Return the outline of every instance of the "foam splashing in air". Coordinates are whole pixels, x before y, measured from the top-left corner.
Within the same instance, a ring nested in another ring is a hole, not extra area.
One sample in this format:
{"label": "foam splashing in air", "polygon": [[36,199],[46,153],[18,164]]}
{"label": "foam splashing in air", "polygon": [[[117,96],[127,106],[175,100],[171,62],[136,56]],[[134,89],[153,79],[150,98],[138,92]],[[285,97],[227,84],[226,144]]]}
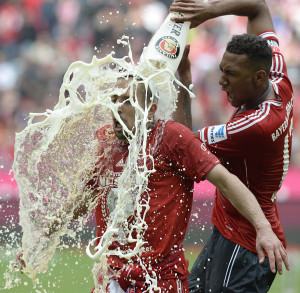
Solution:
{"label": "foam splashing in air", "polygon": [[[59,96],[59,101],[53,110],[48,110],[43,113],[31,113],[28,125],[22,132],[16,134],[15,151],[13,170],[20,191],[20,223],[23,233],[22,242],[23,258],[26,264],[25,273],[35,281],[36,274],[47,271],[49,263],[63,235],[71,235],[75,233],[69,226],[76,212],[84,201],[89,202],[87,214],[81,218],[82,225],[95,207],[102,192],[95,201],[92,196],[95,191],[88,183],[95,174],[95,167],[100,160],[109,160],[109,148],[99,152],[99,142],[96,138],[96,131],[111,124],[113,114],[125,131],[129,142],[129,154],[122,173],[118,179],[115,209],[111,212],[107,221],[107,229],[92,252],[93,241],[87,246],[87,254],[96,261],[93,271],[95,283],[95,292],[105,292],[105,285],[110,277],[109,273],[99,284],[99,274],[107,271],[106,257],[114,255],[131,260],[134,256],[144,269],[145,265],[140,257],[144,246],[143,234],[147,228],[147,224],[144,220],[149,207],[149,199],[147,195],[148,175],[156,171],[146,162],[153,161],[151,153],[147,152],[148,114],[150,105],[142,107],[135,96],[135,88],[140,83],[151,89],[153,99],[158,98],[158,110],[154,119],[169,119],[176,106],[177,91],[176,84],[183,86],[163,63],[155,64],[148,60],[143,60],[139,65],[134,64],[128,38],[125,36],[118,42],[129,47],[129,55],[119,59],[113,57],[113,53],[101,59],[93,58],[91,63],[75,62],[70,65],[64,77]],[[130,102],[135,108],[135,132],[127,128],[118,113],[118,104],[111,103],[111,95],[122,95],[128,89],[118,88],[118,80],[127,78],[133,77],[130,86]],[[135,244],[133,249],[110,250],[109,246],[115,239]],[[148,275],[145,280],[152,289],[156,288],[156,277]],[[135,216],[134,225],[128,225],[127,218]],[[44,117],[43,121],[35,122],[35,118]],[[12,281],[8,278],[7,287],[11,287]],[[109,169],[96,172],[109,172]]]}

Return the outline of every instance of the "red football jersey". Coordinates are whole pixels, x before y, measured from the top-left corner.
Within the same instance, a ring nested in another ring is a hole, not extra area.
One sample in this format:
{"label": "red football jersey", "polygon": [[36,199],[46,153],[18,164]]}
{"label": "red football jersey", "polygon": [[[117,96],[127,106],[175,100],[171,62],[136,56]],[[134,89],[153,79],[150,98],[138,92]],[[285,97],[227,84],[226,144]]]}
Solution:
{"label": "red football jersey", "polygon": [[[276,195],[287,173],[291,154],[293,110],[293,95],[292,86],[287,74],[287,70],[283,56],[280,51],[276,34],[270,31],[259,35],[268,40],[273,52],[273,62],[269,78],[278,99],[264,101],[253,110],[247,110],[238,114],[239,108],[235,112],[230,121],[226,124],[206,127],[200,131],[200,138],[217,157],[222,159],[223,165],[232,173],[238,176],[241,181],[249,188],[256,197],[264,213],[271,224],[274,231],[286,247],[286,240],[279,216],[276,201]],[[236,210],[220,191],[216,189],[215,204],[212,219],[214,224],[220,231],[224,237],[252,251],[257,253],[255,245],[256,235],[254,227]]]}
{"label": "red football jersey", "polygon": [[[154,264],[168,256],[172,250],[178,250],[185,236],[191,212],[194,181],[199,182],[213,168],[221,162],[207,150],[202,142],[186,127],[173,121],[168,121],[164,123],[158,122],[148,135],[147,146],[153,149],[154,166],[155,172],[150,174],[148,178],[147,194],[150,198],[149,204],[150,208],[146,214],[145,220],[148,226],[143,238],[146,243],[144,247],[145,251],[141,257],[145,263]],[[101,236],[105,230],[107,217],[114,207],[111,197],[113,189],[117,187],[117,178],[122,172],[128,156],[128,145],[121,142],[114,136],[113,129],[109,126],[99,130],[98,136],[100,153],[107,151],[99,163],[103,171],[98,178],[98,186],[103,188],[103,193],[96,208],[97,236]],[[109,263],[116,267],[122,268],[124,260],[114,256],[109,256]],[[114,250],[121,245],[115,242],[109,247]],[[184,273],[188,273],[186,266]],[[132,246],[136,244],[126,244]]]}

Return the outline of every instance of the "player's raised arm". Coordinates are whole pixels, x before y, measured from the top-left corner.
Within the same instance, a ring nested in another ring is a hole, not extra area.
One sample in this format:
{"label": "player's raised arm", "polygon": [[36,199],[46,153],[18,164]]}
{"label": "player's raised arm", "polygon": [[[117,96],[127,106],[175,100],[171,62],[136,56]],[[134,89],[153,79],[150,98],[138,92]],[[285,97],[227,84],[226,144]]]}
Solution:
{"label": "player's raised arm", "polygon": [[256,229],[256,247],[260,263],[263,263],[264,259],[264,252],[266,252],[269,258],[270,263],[270,267],[273,273],[275,273],[277,267],[279,274],[282,274],[282,263],[283,261],[288,271],[289,269],[289,265],[287,253],[281,242],[273,231],[270,224],[266,218],[255,197],[245,185],[240,180],[221,165],[217,165],[207,174],[206,179],[216,186],[226,197],[232,204]]}
{"label": "player's raised arm", "polygon": [[[180,18],[181,21],[191,21],[191,27],[195,27],[210,19],[225,15],[235,15],[248,17],[248,22],[247,33],[254,34],[258,34],[264,31],[274,30],[272,19],[267,5],[264,0],[215,0],[207,2],[200,0],[175,0],[170,7],[170,11],[179,12],[185,15]],[[176,17],[175,17],[171,20],[178,21],[180,20]]]}
{"label": "player's raised arm", "polygon": [[[192,124],[191,103],[191,99],[189,94],[187,90],[181,87],[180,86],[178,97],[177,105],[176,109],[172,115],[172,119],[177,122],[182,124],[192,130]],[[190,61],[188,57],[190,49],[190,45],[186,45],[184,51],[183,56],[177,71],[179,79],[188,89],[190,84],[191,86],[192,81],[191,68]]]}

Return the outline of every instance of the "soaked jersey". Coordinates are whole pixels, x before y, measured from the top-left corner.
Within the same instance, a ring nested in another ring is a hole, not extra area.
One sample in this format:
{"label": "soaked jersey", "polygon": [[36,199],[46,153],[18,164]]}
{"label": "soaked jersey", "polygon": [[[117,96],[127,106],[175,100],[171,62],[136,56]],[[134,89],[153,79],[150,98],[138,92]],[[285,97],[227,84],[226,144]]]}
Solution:
{"label": "soaked jersey", "polygon": [[[234,114],[230,121],[226,124],[207,127],[200,131],[200,137],[217,157],[222,159],[223,165],[232,173],[238,176],[241,181],[249,188],[256,197],[265,215],[271,224],[274,231],[286,247],[286,240],[279,216],[276,200],[276,195],[287,173],[291,154],[293,114],[293,95],[292,86],[287,74],[287,69],[283,56],[280,51],[276,34],[272,32],[264,32],[260,36],[268,40],[273,52],[273,62],[269,78],[278,99],[266,100],[252,110],[247,110],[238,114]],[[215,204],[212,219],[214,224],[226,238],[256,253],[255,241],[256,237],[255,229],[231,204],[220,191],[216,189]],[[239,107],[234,113],[239,113]]]}
{"label": "soaked jersey", "polygon": [[[207,150],[202,142],[186,127],[173,121],[163,123],[159,122],[149,133],[147,144],[151,147],[155,171],[148,176],[148,190],[150,208],[146,214],[145,220],[148,226],[143,239],[147,242],[144,246],[145,251],[142,255],[144,262],[153,264],[166,258],[171,252],[179,248],[185,236],[191,211],[193,194],[193,187],[194,181],[199,182],[214,167],[221,162]],[[98,135],[100,152],[107,152],[104,157],[99,163],[104,168],[97,180],[97,185],[104,188],[104,196],[99,196],[99,203],[96,208],[97,237],[101,236],[106,229],[107,216],[114,210],[116,199],[114,191],[117,187],[117,178],[121,175],[128,156],[128,145],[119,141],[114,135],[113,129],[109,126],[99,130]],[[112,266],[121,268],[124,260],[116,256],[109,256],[109,262]],[[181,256],[182,269],[180,265],[176,265],[179,274],[180,268],[182,274],[188,274],[187,268]],[[109,249],[116,249],[122,245],[115,241]]]}

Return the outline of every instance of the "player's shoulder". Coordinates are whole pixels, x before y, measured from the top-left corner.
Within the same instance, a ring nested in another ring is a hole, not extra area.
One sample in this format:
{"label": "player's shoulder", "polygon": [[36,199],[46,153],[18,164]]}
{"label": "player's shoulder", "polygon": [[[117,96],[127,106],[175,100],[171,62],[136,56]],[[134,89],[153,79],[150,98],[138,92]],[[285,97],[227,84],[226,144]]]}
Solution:
{"label": "player's shoulder", "polygon": [[263,103],[255,109],[245,111],[236,115],[227,123],[226,128],[228,135],[245,135],[243,134],[251,135],[251,133],[256,136],[261,133],[263,136],[263,131],[262,131],[269,122],[272,115],[272,111],[269,103]]}
{"label": "player's shoulder", "polygon": [[173,120],[169,120],[165,122],[165,128],[164,126],[165,131],[166,133],[166,131],[170,133],[180,133],[193,134],[191,130],[189,128],[182,124],[174,121]]}
{"label": "player's shoulder", "polygon": [[283,123],[286,117],[286,111],[282,100],[271,99],[273,100],[266,100],[262,103],[255,109],[246,111],[241,113],[237,115],[227,123],[227,131],[228,135],[233,134],[243,134],[252,135],[257,138],[268,134],[276,128]]}
{"label": "player's shoulder", "polygon": [[188,128],[182,124],[179,123],[172,120],[169,120],[164,123],[163,130],[163,140],[166,145],[177,145],[178,143],[183,144],[187,144],[191,140],[198,137]]}

